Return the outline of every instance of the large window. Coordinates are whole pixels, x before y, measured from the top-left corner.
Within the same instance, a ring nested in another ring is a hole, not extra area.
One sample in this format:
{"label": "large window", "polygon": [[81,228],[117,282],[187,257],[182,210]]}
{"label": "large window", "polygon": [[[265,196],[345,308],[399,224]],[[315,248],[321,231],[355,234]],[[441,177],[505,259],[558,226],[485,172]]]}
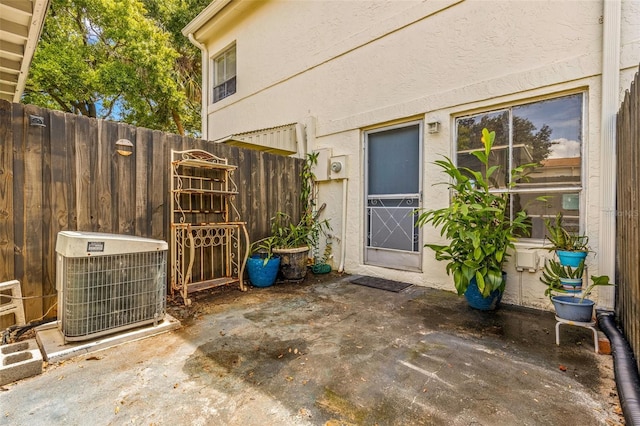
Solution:
{"label": "large window", "polygon": [[236,47],[235,44],[213,59],[213,103],[217,102],[235,93],[236,93]]}
{"label": "large window", "polygon": [[[457,164],[477,171],[481,164],[470,152],[482,148],[481,132],[484,127],[496,132],[496,136],[490,164],[501,166],[500,173],[494,174],[494,191],[510,193],[511,213],[525,208],[530,218],[532,226],[531,239],[543,239],[545,235],[544,220],[562,212],[565,224],[576,231],[580,230],[582,186],[583,94],[574,94],[459,118],[456,119]],[[509,171],[514,167],[529,163],[537,164],[524,178],[512,183]]]}

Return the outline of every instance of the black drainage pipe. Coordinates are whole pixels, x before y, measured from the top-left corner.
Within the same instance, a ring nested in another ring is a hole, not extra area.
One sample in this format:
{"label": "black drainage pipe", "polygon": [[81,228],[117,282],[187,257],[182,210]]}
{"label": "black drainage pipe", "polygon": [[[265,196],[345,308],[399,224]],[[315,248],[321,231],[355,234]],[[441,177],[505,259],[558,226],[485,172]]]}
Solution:
{"label": "black drainage pipe", "polygon": [[640,377],[634,357],[633,353],[627,341],[616,325],[613,312],[598,312],[597,317],[599,326],[608,338],[611,344],[614,366],[615,379],[621,406],[627,426],[640,426]]}

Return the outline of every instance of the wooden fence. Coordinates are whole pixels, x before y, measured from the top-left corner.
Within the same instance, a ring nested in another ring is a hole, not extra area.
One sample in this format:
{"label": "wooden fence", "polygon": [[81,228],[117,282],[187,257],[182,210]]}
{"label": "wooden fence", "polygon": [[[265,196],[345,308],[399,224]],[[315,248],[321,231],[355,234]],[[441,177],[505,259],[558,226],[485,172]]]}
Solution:
{"label": "wooden fence", "polygon": [[[87,118],[31,106],[0,101],[0,282],[16,279],[21,282],[27,321],[42,317],[55,303],[55,246],[57,233],[62,230],[76,230],[136,235],[168,241],[170,228],[170,151],[198,148],[229,159],[230,164],[238,165],[234,178],[239,190],[235,203],[242,221],[246,221],[251,241],[269,234],[271,217],[280,210],[297,219],[300,214],[299,192],[303,160],[229,146],[108,121]],[[115,144],[120,138],[133,142],[133,154],[125,157],[117,153]],[[31,116],[41,117],[43,126],[30,122]],[[47,316],[56,316],[54,308]]]}
{"label": "wooden fence", "polygon": [[636,73],[635,79],[626,95],[617,117],[617,245],[616,285],[616,318],[635,355],[640,370],[640,228],[640,74]]}

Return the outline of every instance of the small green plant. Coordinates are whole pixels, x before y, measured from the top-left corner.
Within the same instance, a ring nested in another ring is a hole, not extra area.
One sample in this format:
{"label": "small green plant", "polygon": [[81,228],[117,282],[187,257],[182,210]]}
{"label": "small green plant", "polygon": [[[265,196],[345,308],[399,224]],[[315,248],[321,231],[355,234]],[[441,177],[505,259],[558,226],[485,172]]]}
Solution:
{"label": "small green plant", "polygon": [[591,279],[592,283],[584,290],[579,303],[581,303],[585,298],[589,296],[594,289],[599,286],[615,286],[615,284],[609,282],[610,277],[606,275],[598,276],[593,276],[592,274]]}
{"label": "small green plant", "polygon": [[292,248],[306,246],[314,247],[319,241],[320,236],[325,234],[330,228],[329,223],[327,219],[321,220],[316,219],[310,220],[302,219],[297,224],[293,224],[289,215],[279,212],[272,219],[271,232],[273,240],[273,246],[277,248]]}
{"label": "small green plant", "polygon": [[552,246],[547,249],[550,251],[556,250],[569,251],[589,251],[588,244],[588,237],[585,235],[581,235],[569,232],[562,224],[563,220],[562,214],[560,211],[555,217],[553,222],[549,219],[545,219],[545,225],[547,232],[547,238],[552,245]]}
{"label": "small green plant", "polygon": [[274,236],[269,236],[256,241],[250,244],[250,254],[260,256],[263,260],[263,266],[267,264],[269,260],[273,257],[273,251],[275,240]]}
{"label": "small green plant", "polygon": [[315,192],[316,188],[315,176],[312,171],[312,167],[317,164],[318,153],[309,153],[307,157],[301,173],[302,181],[300,200],[302,209],[302,215],[298,223],[293,223],[291,217],[285,213],[279,212],[271,220],[271,233],[272,243],[274,248],[293,248],[305,246],[312,248],[317,248],[321,237],[327,233],[331,228],[328,219],[320,220],[319,215],[325,207],[324,203],[318,210],[315,202],[316,196]]}
{"label": "small green plant", "polygon": [[[478,288],[485,298],[495,290],[505,290],[502,275],[503,265],[509,255],[508,250],[513,248],[517,237],[529,234],[530,224],[525,211],[518,211],[511,221],[509,213],[509,196],[505,193],[492,191],[491,183],[493,175],[501,166],[488,164],[496,132],[489,132],[486,128],[481,131],[484,149],[471,152],[482,164],[482,171],[477,171],[464,167],[458,167],[447,157],[435,162],[452,181],[443,183],[449,187],[453,194],[449,206],[439,209],[422,212],[418,215],[417,224],[423,226],[430,223],[440,228],[440,234],[448,239],[447,245],[431,244],[424,245],[435,251],[436,260],[447,261],[446,272],[453,275],[455,287],[459,295],[464,294],[471,280],[475,277]],[[536,164],[525,164],[511,170],[511,182],[515,182],[525,176],[525,172],[533,168]]]}
{"label": "small green plant", "polygon": [[[555,294],[569,293],[561,286],[560,278],[581,278],[585,262],[581,262],[580,266],[574,269],[560,265],[557,261],[551,259],[545,266],[542,277],[540,279],[547,287],[544,295],[550,298]],[[583,290],[578,303],[580,303],[593,292],[594,289],[599,286],[611,286],[615,284],[609,282],[610,278],[606,275],[598,276],[591,275],[591,283],[587,288]]]}
{"label": "small green plant", "polygon": [[584,260],[581,260],[579,266],[574,268],[570,266],[564,266],[554,259],[550,259],[546,263],[541,276],[540,281],[546,285],[545,296],[551,297],[554,292],[559,293],[567,293],[567,290],[564,289],[561,283],[561,279],[575,279],[582,278],[584,271],[585,263],[584,265]]}

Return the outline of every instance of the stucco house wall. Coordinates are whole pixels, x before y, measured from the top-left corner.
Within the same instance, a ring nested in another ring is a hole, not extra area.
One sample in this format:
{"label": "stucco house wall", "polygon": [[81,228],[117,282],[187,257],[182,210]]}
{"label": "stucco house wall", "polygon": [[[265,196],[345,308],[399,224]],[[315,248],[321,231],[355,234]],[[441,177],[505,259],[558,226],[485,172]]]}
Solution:
{"label": "stucco house wall", "polygon": [[[365,265],[364,260],[365,221],[363,131],[395,123],[416,120],[441,123],[440,132],[423,134],[423,207],[434,208],[446,205],[449,194],[445,187],[432,185],[443,180],[440,170],[431,163],[444,155],[454,155],[455,117],[485,110],[572,93],[586,92],[583,144],[583,227],[595,252],[601,248],[601,205],[602,185],[601,129],[603,50],[603,1],[486,1],[465,0],[411,1],[258,1],[216,0],[184,30],[202,48],[205,67],[204,86],[211,89],[211,59],[235,42],[237,53],[237,93],[215,103],[203,102],[203,136],[212,141],[229,135],[289,123],[302,123],[306,128],[306,151],[329,148],[332,156],[348,156],[346,239],[333,242],[334,268],[338,268],[340,253],[345,250],[345,269],[348,273],[373,275],[453,291],[452,280],[430,250],[423,248],[421,273]],[[621,0],[619,88],[618,99],[622,98],[640,62],[640,1]],[[537,272],[518,272],[510,265],[504,301],[529,307],[550,308]],[[330,179],[320,184],[319,202],[328,204],[323,214],[330,220],[338,238],[342,225],[344,182]],[[431,227],[423,228],[422,243],[441,241],[438,232]],[[587,274],[597,274],[602,268],[592,255]],[[534,249],[542,256],[550,256],[537,244],[521,244],[522,249]]]}

